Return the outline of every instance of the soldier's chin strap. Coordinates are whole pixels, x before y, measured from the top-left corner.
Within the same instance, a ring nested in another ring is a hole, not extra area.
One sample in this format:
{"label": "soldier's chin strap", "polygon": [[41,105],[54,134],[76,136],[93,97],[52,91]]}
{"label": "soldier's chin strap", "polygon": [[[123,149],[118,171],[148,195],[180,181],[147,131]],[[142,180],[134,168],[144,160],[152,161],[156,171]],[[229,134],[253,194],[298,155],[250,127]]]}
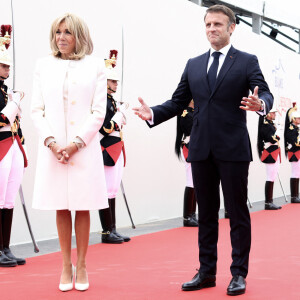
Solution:
{"label": "soldier's chin strap", "polygon": [[3,81],[9,78],[9,74],[7,77],[0,76],[0,77]]}
{"label": "soldier's chin strap", "polygon": [[112,89],[108,86],[107,85],[108,89],[109,90],[114,93],[117,91]]}

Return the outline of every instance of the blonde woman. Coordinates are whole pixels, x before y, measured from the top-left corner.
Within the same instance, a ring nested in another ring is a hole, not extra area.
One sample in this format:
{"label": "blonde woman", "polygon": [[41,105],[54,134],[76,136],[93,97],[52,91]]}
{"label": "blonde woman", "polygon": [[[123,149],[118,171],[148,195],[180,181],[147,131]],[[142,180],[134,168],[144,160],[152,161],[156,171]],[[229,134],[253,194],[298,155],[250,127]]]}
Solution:
{"label": "blonde woman", "polygon": [[[34,76],[32,103],[32,118],[38,132],[39,138],[38,155],[33,202],[33,208],[47,210],[56,210],[56,220],[63,261],[63,267],[59,287],[60,291],[67,291],[73,289],[73,276],[76,290],[87,290],[89,285],[86,267],[86,255],[89,241],[90,219],[89,210],[96,210],[108,207],[103,161],[101,153],[99,130],[103,122],[106,111],[106,79],[103,59],[92,57],[93,46],[87,25],[78,17],[72,14],[67,14],[56,19],[52,25],[50,35],[50,43],[53,55],[38,60]],[[72,223],[71,211],[75,211],[75,230],[77,249],[77,262],[74,270],[71,260],[71,245]]]}

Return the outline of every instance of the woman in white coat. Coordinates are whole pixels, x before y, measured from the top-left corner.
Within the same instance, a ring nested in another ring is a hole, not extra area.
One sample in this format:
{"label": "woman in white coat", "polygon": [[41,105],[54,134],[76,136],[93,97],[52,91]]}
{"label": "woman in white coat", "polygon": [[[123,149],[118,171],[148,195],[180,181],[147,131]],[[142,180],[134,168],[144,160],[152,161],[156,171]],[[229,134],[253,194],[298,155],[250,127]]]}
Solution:
{"label": "woman in white coat", "polygon": [[[89,210],[97,210],[109,207],[108,206],[103,161],[101,153],[99,130],[103,122],[106,111],[106,79],[103,59],[97,59],[89,55],[94,50],[87,26],[84,21],[72,14],[66,14],[53,22],[50,34],[50,42],[53,55],[38,60],[34,76],[32,103],[32,117],[40,138],[39,143],[33,202],[33,208],[45,210],[56,210],[56,220],[63,261],[63,268],[59,285],[59,289],[63,291],[71,290],[73,286],[73,277],[75,269],[75,290],[86,290],[89,286],[85,259],[89,241],[90,219]],[[71,210],[76,211],[75,222],[75,229],[77,248],[77,258],[76,269],[73,268],[71,260],[71,241],[72,225]]]}

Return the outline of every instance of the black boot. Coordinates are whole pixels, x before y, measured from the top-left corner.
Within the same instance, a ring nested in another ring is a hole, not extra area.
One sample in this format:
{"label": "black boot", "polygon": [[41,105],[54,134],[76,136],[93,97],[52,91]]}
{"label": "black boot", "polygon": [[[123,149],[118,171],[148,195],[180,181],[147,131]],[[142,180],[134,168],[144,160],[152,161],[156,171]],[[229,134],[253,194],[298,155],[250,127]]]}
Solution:
{"label": "black boot", "polygon": [[265,186],[265,210],[277,210],[283,208],[280,206],[278,206],[273,203],[273,190],[274,182],[268,181],[266,181]]}
{"label": "black boot", "polygon": [[3,210],[5,209],[0,209],[0,267],[13,267],[17,266],[17,261],[15,260],[9,259],[5,254],[3,250],[4,250],[3,243],[3,229],[5,232],[5,229],[3,227]]}
{"label": "black boot", "polygon": [[290,182],[291,196],[291,203],[300,203],[300,200],[298,194],[299,196],[299,178],[290,178]]}
{"label": "black boot", "polygon": [[130,237],[122,235],[116,231],[116,223],[115,206],[115,198],[111,198],[113,199],[109,199],[109,205],[111,210],[112,220],[112,232],[117,236],[121,238],[126,242],[129,242],[131,240]]}
{"label": "black boot", "polygon": [[112,231],[112,220],[110,207],[105,209],[99,210],[99,215],[103,230],[102,233],[102,243],[119,244],[124,242],[125,241],[121,238],[115,235]]}
{"label": "black boot", "polygon": [[5,255],[9,258],[9,259],[14,260],[16,261],[18,265],[22,265],[26,264],[26,260],[23,258],[19,258],[14,256],[10,249],[11,248],[4,248],[3,250]]}
{"label": "black boot", "polygon": [[184,197],[183,214],[183,226],[186,227],[198,227],[198,221],[196,218],[195,212],[196,206],[196,200],[194,190],[194,188],[189,187],[185,187]]}

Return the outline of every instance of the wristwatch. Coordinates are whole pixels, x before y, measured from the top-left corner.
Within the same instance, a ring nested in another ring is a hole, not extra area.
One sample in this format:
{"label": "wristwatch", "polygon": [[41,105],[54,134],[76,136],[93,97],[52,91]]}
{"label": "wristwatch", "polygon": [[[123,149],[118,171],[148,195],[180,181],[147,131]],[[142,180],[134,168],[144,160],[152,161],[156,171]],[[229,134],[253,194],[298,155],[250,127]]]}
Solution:
{"label": "wristwatch", "polygon": [[263,112],[264,110],[264,101],[260,100],[261,103],[260,110],[258,111]]}

